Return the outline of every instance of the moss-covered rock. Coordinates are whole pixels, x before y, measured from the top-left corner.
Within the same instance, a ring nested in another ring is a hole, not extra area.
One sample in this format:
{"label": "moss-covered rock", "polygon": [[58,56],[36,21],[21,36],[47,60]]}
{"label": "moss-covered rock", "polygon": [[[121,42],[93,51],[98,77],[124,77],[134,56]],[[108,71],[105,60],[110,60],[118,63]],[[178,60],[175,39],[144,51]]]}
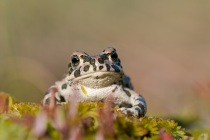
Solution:
{"label": "moss-covered rock", "polygon": [[[18,102],[9,96],[2,94],[0,97],[1,104],[0,127],[0,139],[69,139],[134,139],[142,139],[146,140],[161,139],[193,139],[188,133],[173,120],[169,120],[155,117],[151,117],[147,116],[142,118],[137,118],[130,116],[126,116],[116,110],[119,107],[112,108],[112,104],[109,102],[101,103],[103,102],[93,102],[73,103],[61,106],[56,106],[52,105],[43,107],[42,105],[34,103],[28,103]],[[7,133],[11,133],[11,135]]]}

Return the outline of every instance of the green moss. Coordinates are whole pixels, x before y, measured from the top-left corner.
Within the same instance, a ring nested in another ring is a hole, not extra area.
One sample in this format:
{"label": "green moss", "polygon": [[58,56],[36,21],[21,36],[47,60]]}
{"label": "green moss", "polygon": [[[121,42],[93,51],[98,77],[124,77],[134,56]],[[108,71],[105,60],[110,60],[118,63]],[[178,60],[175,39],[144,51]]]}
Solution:
{"label": "green moss", "polygon": [[9,109],[9,114],[12,114],[18,117],[21,117],[25,115],[30,115],[34,116],[38,113],[41,108],[41,105],[40,104],[32,103],[25,103],[21,102],[19,103],[15,103],[12,105],[11,106],[10,111]]}
{"label": "green moss", "polygon": [[201,138],[200,139],[202,138],[202,140],[206,140],[205,139],[206,136],[209,140],[210,136],[210,130],[208,130],[204,128],[200,128],[198,129],[192,130],[192,134],[197,138]]}
{"label": "green moss", "polygon": [[[94,102],[73,103],[61,106],[43,107],[39,104],[32,103],[16,102],[10,102],[8,110],[2,110],[3,112],[0,116],[1,120],[0,121],[2,128],[0,128],[0,133],[5,133],[9,132],[13,133],[13,137],[19,137],[23,139],[30,137],[34,139],[67,139],[71,138],[77,139],[81,138],[88,139],[94,139],[97,137],[102,137],[106,139],[139,139],[150,140],[157,139],[162,136],[172,137],[176,139],[192,139],[185,130],[185,129],[181,127],[173,120],[165,119],[154,117],[149,117],[137,118],[123,115],[122,112],[117,111],[118,107],[112,108],[110,103]],[[5,104],[9,104],[6,101]],[[3,136],[7,134],[2,134]],[[10,135],[7,137],[10,138]]]}
{"label": "green moss", "polygon": [[33,140],[31,139],[36,139],[36,137],[30,133],[29,129],[24,125],[18,123],[14,123],[13,121],[0,117],[0,139],[3,140],[22,140],[29,139]]}

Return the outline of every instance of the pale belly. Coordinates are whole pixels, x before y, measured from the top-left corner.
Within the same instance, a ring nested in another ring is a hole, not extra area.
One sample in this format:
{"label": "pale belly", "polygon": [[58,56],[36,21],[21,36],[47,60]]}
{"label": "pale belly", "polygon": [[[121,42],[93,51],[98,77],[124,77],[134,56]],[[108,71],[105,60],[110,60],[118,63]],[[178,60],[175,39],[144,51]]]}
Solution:
{"label": "pale belly", "polygon": [[95,89],[80,85],[75,85],[73,86],[68,88],[61,93],[66,99],[67,100],[71,99],[69,98],[73,98],[75,99],[79,102],[90,101],[94,102],[103,101],[108,97],[110,96],[113,100],[114,103],[117,104],[117,105],[122,103],[123,102],[130,102],[130,99],[126,94],[122,87],[118,85],[112,85],[107,87],[99,88],[95,88]]}

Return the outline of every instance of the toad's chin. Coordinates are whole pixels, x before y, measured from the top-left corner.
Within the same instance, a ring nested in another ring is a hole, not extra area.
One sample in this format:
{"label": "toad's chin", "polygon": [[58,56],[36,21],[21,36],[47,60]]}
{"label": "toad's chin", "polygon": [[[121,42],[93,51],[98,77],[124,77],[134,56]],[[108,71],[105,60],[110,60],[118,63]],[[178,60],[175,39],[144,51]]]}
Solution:
{"label": "toad's chin", "polygon": [[117,82],[121,80],[122,80],[122,74],[115,72],[94,72],[94,73],[81,76],[72,80],[73,85],[74,84],[78,84],[89,87],[94,88],[108,87],[108,86],[112,85]]}

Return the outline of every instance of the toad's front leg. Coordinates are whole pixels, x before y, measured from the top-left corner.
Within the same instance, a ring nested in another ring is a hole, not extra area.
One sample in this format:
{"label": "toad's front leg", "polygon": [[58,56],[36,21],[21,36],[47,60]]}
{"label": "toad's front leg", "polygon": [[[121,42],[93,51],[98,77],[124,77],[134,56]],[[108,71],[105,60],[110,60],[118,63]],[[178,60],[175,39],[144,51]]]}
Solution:
{"label": "toad's front leg", "polygon": [[134,116],[139,117],[143,117],[146,113],[147,109],[145,99],[139,94],[135,92],[134,91],[127,88],[125,88],[124,91],[127,92],[128,95],[130,95],[130,98],[129,103],[126,104],[126,106],[122,104],[119,109],[120,110],[125,114]]}
{"label": "toad's front leg", "polygon": [[43,102],[44,105],[47,105],[51,102],[49,101],[53,101],[50,99],[53,99],[57,105],[64,104],[68,102],[69,100],[69,99],[71,92],[71,87],[69,86],[68,85],[65,81],[64,79],[60,81],[58,81],[53,85],[49,88],[44,97]]}

